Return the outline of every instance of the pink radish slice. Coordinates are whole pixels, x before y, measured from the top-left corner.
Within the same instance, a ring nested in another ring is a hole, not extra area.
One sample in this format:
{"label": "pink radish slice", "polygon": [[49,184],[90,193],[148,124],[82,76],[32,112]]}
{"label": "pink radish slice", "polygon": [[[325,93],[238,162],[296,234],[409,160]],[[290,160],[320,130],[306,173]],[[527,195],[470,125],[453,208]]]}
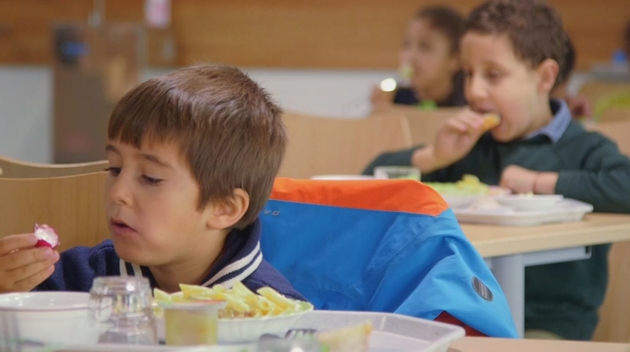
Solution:
{"label": "pink radish slice", "polygon": [[46,246],[55,249],[59,244],[59,238],[54,229],[46,225],[40,225],[36,224],[34,229],[34,233],[37,239],[36,247],[42,247]]}

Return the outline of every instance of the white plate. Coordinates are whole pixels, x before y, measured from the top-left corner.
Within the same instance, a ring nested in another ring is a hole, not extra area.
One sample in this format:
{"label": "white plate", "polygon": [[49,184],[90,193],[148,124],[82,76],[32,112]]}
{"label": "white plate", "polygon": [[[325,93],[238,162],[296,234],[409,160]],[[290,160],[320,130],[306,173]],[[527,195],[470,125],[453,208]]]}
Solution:
{"label": "white plate", "polygon": [[27,293],[12,293],[0,295],[0,310],[25,311],[46,311],[73,310],[88,309],[89,294],[82,292],[29,292]]}
{"label": "white plate", "polygon": [[551,208],[528,211],[510,210],[501,209],[491,210],[485,209],[481,210],[462,208],[453,210],[459,222],[464,223],[473,223],[506,226],[534,226],[552,223],[573,222],[582,220],[585,214],[593,211],[593,206],[589,204],[570,199],[564,199]]}
{"label": "white plate", "polygon": [[374,176],[362,175],[319,175],[311,177],[312,180],[370,180],[374,179]]}
{"label": "white plate", "polygon": [[442,195],[443,198],[451,208],[455,209],[456,208],[464,208],[469,206],[478,200],[486,196],[481,195],[458,196],[455,195]]}
{"label": "white plate", "polygon": [[561,195],[506,195],[508,196],[497,197],[495,198],[498,203],[502,205],[511,207],[517,210],[530,210],[534,211],[552,208],[565,198]]}

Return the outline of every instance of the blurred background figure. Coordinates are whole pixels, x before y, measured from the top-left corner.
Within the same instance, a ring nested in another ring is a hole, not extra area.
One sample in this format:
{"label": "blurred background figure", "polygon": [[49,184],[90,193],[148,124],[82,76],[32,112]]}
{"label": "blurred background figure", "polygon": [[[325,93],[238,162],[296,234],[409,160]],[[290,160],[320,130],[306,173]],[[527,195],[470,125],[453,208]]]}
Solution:
{"label": "blurred background figure", "polygon": [[612,63],[614,66],[625,67],[629,66],[630,60],[630,22],[629,20],[623,34],[623,43],[621,49],[615,50],[612,57]]}
{"label": "blurred background figure", "polygon": [[464,26],[464,19],[460,13],[449,7],[439,6],[421,8],[409,24],[403,43],[403,47],[400,53],[400,74],[402,79],[397,81],[391,78],[385,80],[378,86],[374,87],[372,97],[372,103],[374,107],[385,107],[392,104],[419,105],[426,108],[461,106],[466,105],[463,89],[463,75],[460,70],[459,49],[459,42]]}

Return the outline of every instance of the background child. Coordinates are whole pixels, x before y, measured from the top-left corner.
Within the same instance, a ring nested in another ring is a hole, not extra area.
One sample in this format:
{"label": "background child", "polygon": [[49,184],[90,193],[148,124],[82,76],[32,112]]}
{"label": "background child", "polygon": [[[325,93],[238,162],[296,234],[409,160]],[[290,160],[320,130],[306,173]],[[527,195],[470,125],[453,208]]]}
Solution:
{"label": "background child", "polygon": [[[414,165],[423,171],[423,181],[456,182],[465,174],[474,174],[487,184],[504,186],[518,193],[558,194],[592,204],[596,212],[611,212],[630,213],[630,160],[619,152],[615,144],[600,134],[588,132],[577,122],[573,121],[566,102],[550,98],[550,93],[557,83],[557,76],[566,54],[565,35],[558,13],[544,3],[533,0],[494,0],[481,5],[470,14],[461,44],[463,70],[466,76],[466,96],[472,108],[451,119],[440,129],[435,144],[396,153],[384,154],[375,160],[365,172],[370,173],[376,165]],[[609,244],[593,247],[592,257],[587,260],[531,267],[526,269],[525,336],[540,338],[591,339],[598,320],[598,309],[603,301],[607,284],[607,259]],[[483,113],[494,112],[502,117],[501,123],[487,133],[482,129]]]}
{"label": "background child", "polygon": [[406,67],[410,68],[410,87],[400,88],[393,92],[384,92],[378,86],[373,89],[372,102],[375,107],[385,107],[392,104],[400,104],[413,105],[425,103],[448,107],[466,105],[463,89],[463,77],[460,71],[459,52],[459,40],[462,34],[464,26],[464,18],[452,8],[440,6],[422,8],[410,23],[405,37],[400,55],[401,68]]}
{"label": "background child", "polygon": [[285,151],[286,135],[280,110],[262,88],[237,69],[225,66],[214,65],[187,68],[144,82],[123,97],[112,112],[108,127],[107,159],[110,165],[105,190],[105,208],[112,239],[92,248],[76,247],[58,255],[49,248],[36,248],[33,233],[0,238],[0,292],[39,290],[89,291],[94,277],[107,275],[126,276],[142,275],[149,278],[152,286],[168,292],[179,291],[179,283],[209,286],[220,284],[229,287],[239,280],[252,290],[269,286],[290,297],[303,299],[280,274],[263,259],[259,242],[261,230],[258,215],[268,198]]}

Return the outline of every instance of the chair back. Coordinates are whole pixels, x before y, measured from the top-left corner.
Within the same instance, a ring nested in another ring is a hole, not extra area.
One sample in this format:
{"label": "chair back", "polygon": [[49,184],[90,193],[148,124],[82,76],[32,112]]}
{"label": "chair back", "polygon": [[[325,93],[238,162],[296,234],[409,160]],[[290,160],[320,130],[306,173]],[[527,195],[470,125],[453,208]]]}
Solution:
{"label": "chair back", "polygon": [[287,127],[289,141],[285,157],[279,173],[280,177],[307,178],[318,175],[343,174],[359,175],[362,171],[375,157],[384,152],[398,150],[411,147],[411,140],[406,120],[401,116],[392,116],[387,118],[351,119],[316,117],[293,113],[285,113],[283,119]]}
{"label": "chair back", "polygon": [[43,178],[68,176],[99,172],[108,167],[108,163],[106,160],[86,163],[68,164],[43,164],[26,162],[13,159],[6,157],[0,157],[0,178]]}
{"label": "chair back", "polygon": [[103,192],[107,173],[96,173],[72,176],[34,179],[16,179],[0,178],[0,237],[13,234],[32,233],[35,223],[47,224],[55,229],[60,239],[60,250],[82,245],[89,246],[96,245],[109,237],[109,231],[107,225],[103,197]]}
{"label": "chair back", "polygon": [[426,145],[434,142],[440,127],[446,120],[454,116],[460,112],[463,108],[440,108],[433,110],[420,110],[412,107],[404,106],[396,106],[385,109],[379,109],[372,112],[371,117],[379,117],[390,116],[396,114],[403,115],[407,120],[409,126],[411,138],[413,145]]}

